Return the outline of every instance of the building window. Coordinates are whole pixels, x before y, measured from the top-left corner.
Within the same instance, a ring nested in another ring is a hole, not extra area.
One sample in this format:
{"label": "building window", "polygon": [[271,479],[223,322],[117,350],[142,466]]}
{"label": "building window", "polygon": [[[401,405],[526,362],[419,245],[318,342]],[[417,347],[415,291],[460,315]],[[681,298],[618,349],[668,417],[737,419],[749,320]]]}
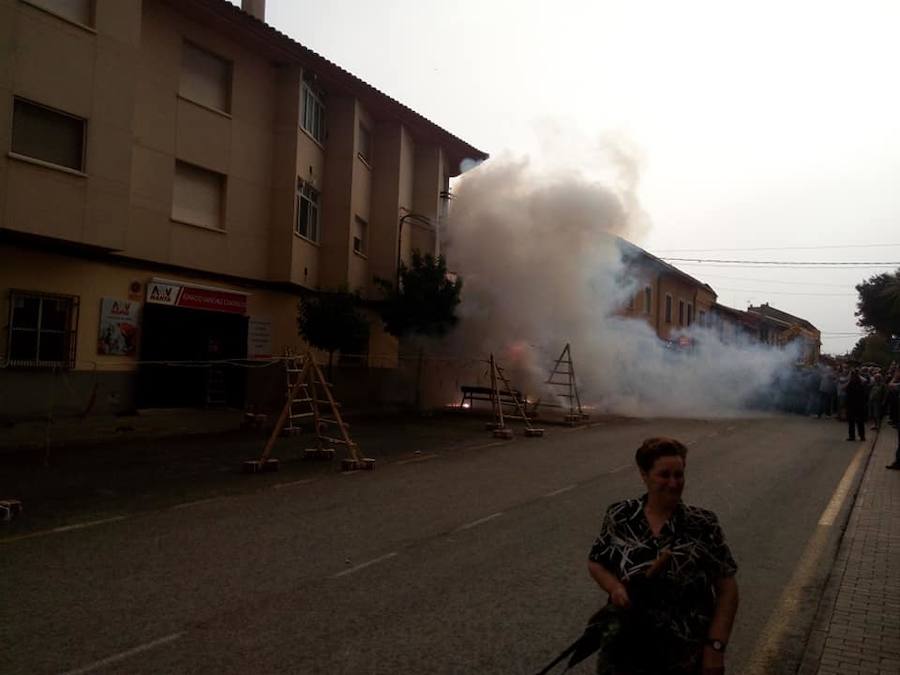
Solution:
{"label": "building window", "polygon": [[27,0],[28,3],[48,11],[58,16],[73,22],[86,26],[93,26],[93,0]]}
{"label": "building window", "polygon": [[688,326],[692,325],[693,321],[693,305],[688,303],[687,308],[687,324]]}
{"label": "building window", "polygon": [[183,42],[182,63],[179,90],[179,94],[189,100],[228,114],[231,108],[231,96],[232,66],[230,62],[196,46],[188,42]]}
{"label": "building window", "polygon": [[74,367],[78,298],[71,296],[51,295],[13,290],[10,297],[10,314],[7,357],[10,365],[25,367],[56,367],[70,369]]}
{"label": "building window", "polygon": [[85,120],[23,99],[15,98],[14,103],[11,148],[13,153],[78,171],[84,171]]}
{"label": "building window", "polygon": [[368,128],[361,123],[358,125],[359,131],[358,154],[361,159],[368,164],[371,164],[371,134]]}
{"label": "building window", "polygon": [[644,289],[644,314],[651,314],[652,297],[652,291],[650,286],[646,286]]}
{"label": "building window", "polygon": [[698,313],[698,317],[699,323],[701,327],[705,327],[706,325],[706,312],[702,310],[701,309]]}
{"label": "building window", "polygon": [[296,228],[297,234],[311,241],[318,243],[320,239],[319,215],[320,207],[320,193],[307,182],[298,179],[296,198],[296,211],[297,215]]}
{"label": "building window", "polygon": [[363,256],[367,255],[368,233],[368,222],[358,216],[355,216],[354,220],[353,243],[353,251]]}
{"label": "building window", "polygon": [[317,141],[324,144],[326,132],[325,119],[325,107],[321,95],[314,91],[311,84],[304,82],[302,89],[302,101],[301,124],[302,128],[306,131]]}
{"label": "building window", "polygon": [[672,323],[672,296],[666,293],[665,300],[665,323]]}
{"label": "building window", "polygon": [[683,300],[679,300],[678,307],[678,325],[683,327],[684,323],[684,316],[685,304]]}
{"label": "building window", "polygon": [[181,222],[218,229],[224,229],[223,211],[226,177],[222,174],[180,161],[176,161],[175,178],[171,219]]}

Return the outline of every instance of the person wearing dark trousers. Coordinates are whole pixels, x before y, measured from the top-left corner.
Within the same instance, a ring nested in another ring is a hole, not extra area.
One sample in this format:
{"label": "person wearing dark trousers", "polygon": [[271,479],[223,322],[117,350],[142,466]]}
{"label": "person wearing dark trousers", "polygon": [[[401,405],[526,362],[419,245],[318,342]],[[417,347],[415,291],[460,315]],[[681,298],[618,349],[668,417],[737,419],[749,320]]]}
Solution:
{"label": "person wearing dark trousers", "polygon": [[[888,385],[889,393],[893,394],[893,411],[895,419],[900,405],[898,402],[898,393],[900,393],[900,370],[896,370],[892,380]],[[886,466],[886,468],[894,470],[900,470],[900,423],[897,426],[897,447],[893,463]]]}
{"label": "person wearing dark trousers", "polygon": [[855,441],[857,433],[860,441],[865,441],[865,426],[867,414],[868,394],[867,389],[860,377],[858,371],[854,369],[851,374],[846,390],[846,398],[848,429],[848,441]]}

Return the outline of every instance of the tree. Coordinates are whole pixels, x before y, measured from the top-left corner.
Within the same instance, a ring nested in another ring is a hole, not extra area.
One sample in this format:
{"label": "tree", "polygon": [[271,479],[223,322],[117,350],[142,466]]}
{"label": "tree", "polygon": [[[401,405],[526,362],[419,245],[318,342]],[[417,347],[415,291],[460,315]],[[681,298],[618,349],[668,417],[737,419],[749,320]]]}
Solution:
{"label": "tree", "polygon": [[399,338],[414,334],[438,337],[446,335],[459,322],[455,311],[460,302],[462,278],[448,276],[445,259],[441,256],[435,257],[429,254],[422,254],[417,250],[412,253],[409,268],[401,262],[399,276],[399,289],[389,281],[377,280],[385,297],[378,309],[387,332]]}
{"label": "tree", "polygon": [[896,358],[896,354],[891,353],[890,342],[882,335],[874,332],[873,334],[865,336],[858,341],[851,352],[851,357],[861,363],[876,363],[885,368]]}
{"label": "tree", "polygon": [[299,307],[298,325],[299,333],[311,346],[329,352],[329,379],[332,371],[334,351],[339,351],[347,353],[361,352],[367,344],[369,335],[369,324],[366,318],[356,310],[359,300],[357,295],[342,290],[335,292],[324,292],[301,300]]}
{"label": "tree", "polygon": [[900,270],[893,273],[883,273],[872,277],[866,281],[856,286],[859,297],[855,314],[858,318],[858,325],[876,332],[886,337],[900,335]]}
{"label": "tree", "polygon": [[[436,257],[413,250],[409,267],[401,262],[398,277],[398,288],[388,281],[376,280],[386,296],[378,308],[387,332],[398,338],[413,335],[442,337],[451,331],[458,321],[455,311],[460,302],[462,279],[448,274],[445,259],[441,256]],[[420,345],[416,376],[415,409],[422,409],[422,374],[424,355]]]}

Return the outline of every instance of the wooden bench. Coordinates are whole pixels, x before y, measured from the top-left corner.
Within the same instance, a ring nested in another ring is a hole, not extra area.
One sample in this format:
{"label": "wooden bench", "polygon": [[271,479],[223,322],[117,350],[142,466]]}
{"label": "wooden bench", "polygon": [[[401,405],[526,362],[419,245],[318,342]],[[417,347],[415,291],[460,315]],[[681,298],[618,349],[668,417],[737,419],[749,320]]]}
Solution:
{"label": "wooden bench", "polygon": [[[477,401],[482,401],[493,403],[494,397],[493,391],[491,387],[483,386],[470,386],[464,385],[460,387],[462,394],[461,407],[465,407],[467,401],[471,407]],[[515,406],[517,402],[524,407],[527,401],[521,391],[515,390],[510,391],[506,390],[499,390],[498,393],[501,405]]]}

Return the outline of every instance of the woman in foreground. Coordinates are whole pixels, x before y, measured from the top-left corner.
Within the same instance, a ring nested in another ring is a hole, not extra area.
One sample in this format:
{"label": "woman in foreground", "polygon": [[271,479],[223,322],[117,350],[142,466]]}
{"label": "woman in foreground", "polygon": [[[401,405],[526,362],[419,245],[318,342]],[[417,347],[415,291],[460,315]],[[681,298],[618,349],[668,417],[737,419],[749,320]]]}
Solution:
{"label": "woman in foreground", "polygon": [[[714,512],[682,503],[687,448],[676,439],[660,437],[646,440],[636,452],[636,461],[647,492],[643,497],[613,504],[607,510],[600,533],[589,554],[589,573],[608,595],[610,604],[638,613],[644,632],[645,644],[617,650],[612,655],[600,653],[597,672],[608,675],[719,675],[724,672],[724,658],[738,604],[737,567]],[[652,592],[642,589],[639,603],[632,604],[629,587],[635,592],[652,566]]]}

